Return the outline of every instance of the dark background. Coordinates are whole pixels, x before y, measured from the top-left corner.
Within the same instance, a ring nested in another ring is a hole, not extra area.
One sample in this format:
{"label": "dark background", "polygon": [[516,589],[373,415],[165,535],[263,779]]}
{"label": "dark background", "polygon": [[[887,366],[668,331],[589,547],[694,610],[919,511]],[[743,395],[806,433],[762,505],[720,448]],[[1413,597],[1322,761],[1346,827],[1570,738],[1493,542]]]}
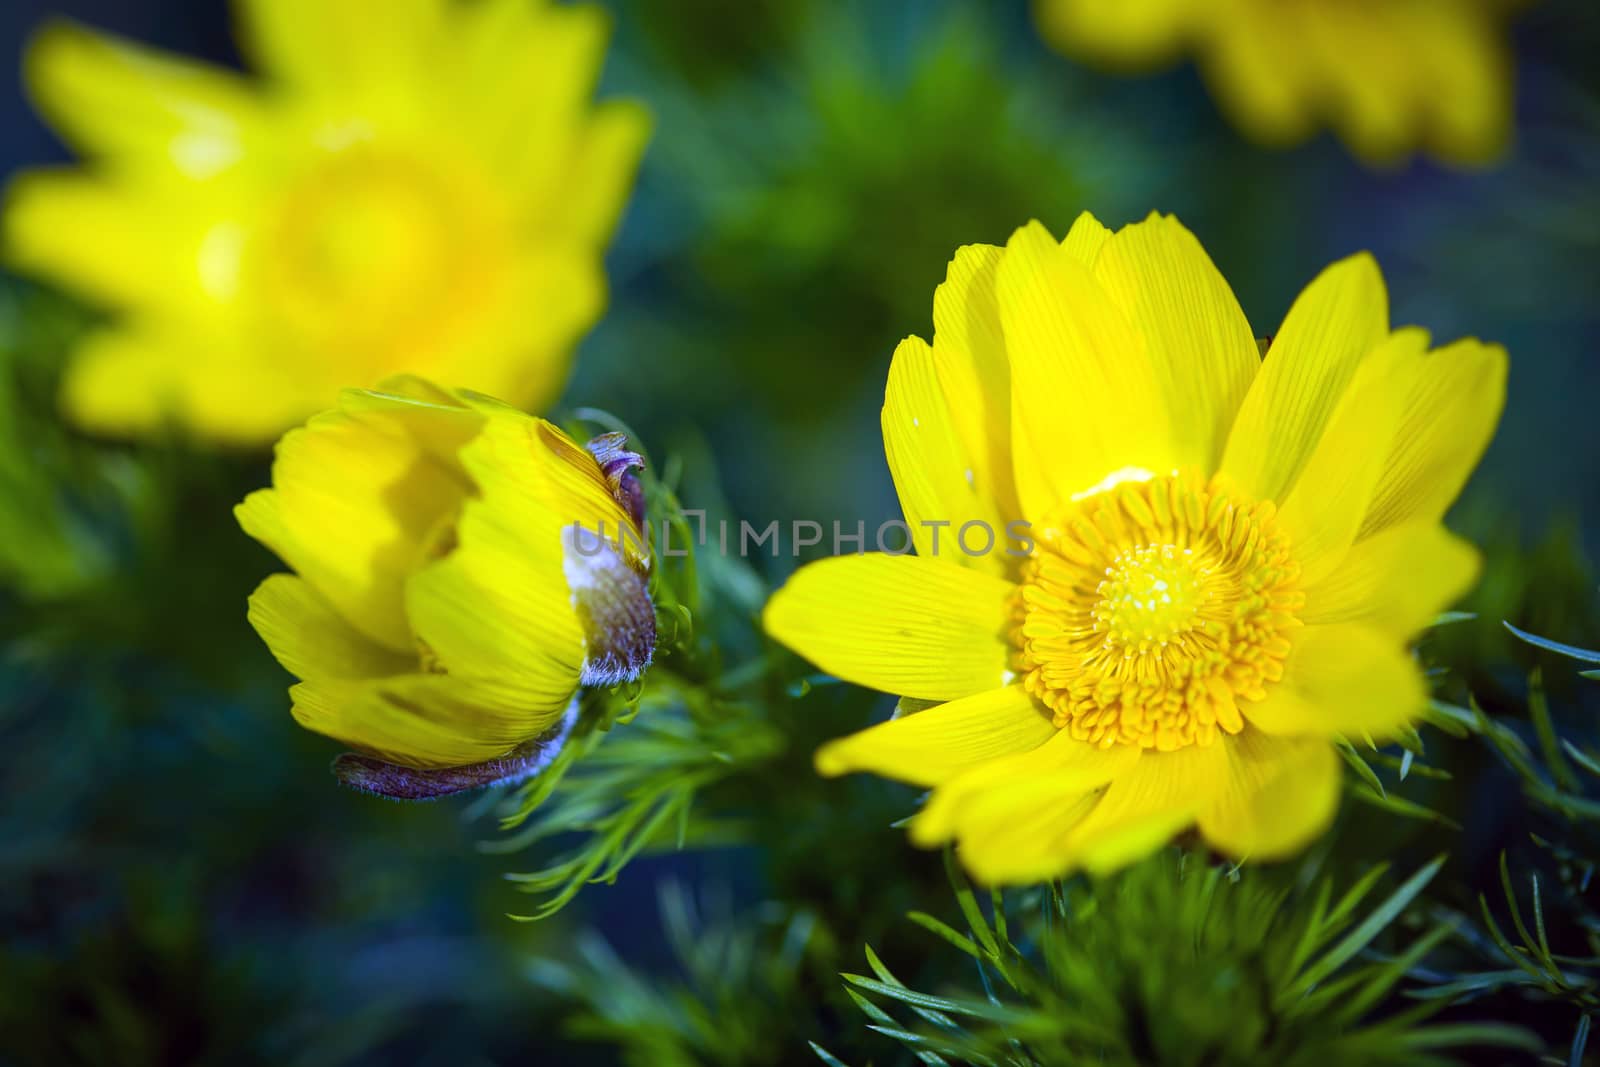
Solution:
{"label": "dark background", "polygon": [[[643,98],[657,113],[657,133],[611,256],[612,310],[583,346],[567,403],[605,407],[630,421],[654,452],[688,458],[685,498],[752,519],[886,520],[898,514],[876,422],[890,352],[906,333],[930,334],[932,292],[957,244],[1003,240],[1031,216],[1062,233],[1083,208],[1115,227],[1155,209],[1176,213],[1206,244],[1260,334],[1271,333],[1296,292],[1332,258],[1371,248],[1389,279],[1394,322],[1426,325],[1439,343],[1469,333],[1506,344],[1513,360],[1507,412],[1487,459],[1451,521],[1490,552],[1478,619],[1446,634],[1445,650],[1487,702],[1513,707],[1530,657],[1504,637],[1498,618],[1593,647],[1597,588],[1585,559],[1600,547],[1600,310],[1600,66],[1600,15],[1584,0],[1536,4],[1518,21],[1518,143],[1500,166],[1466,174],[1421,161],[1383,173],[1364,169],[1327,135],[1289,152],[1262,152],[1222,123],[1191,68],[1124,80],[1081,69],[1039,43],[1024,5],[648,2],[615,3],[616,33],[602,92]],[[642,860],[547,924],[508,922],[527,902],[498,876],[534,863],[474,850],[498,833],[470,801],[408,808],[338,791],[323,769],[336,746],[292,727],[280,673],[243,623],[243,597],[275,564],[233,528],[226,506],[267,475],[261,461],[173,449],[132,449],[169,518],[118,547],[139,561],[94,597],[38,605],[0,598],[0,1063],[605,1063],[605,1053],[560,1041],[561,1005],[529,977],[535,960],[570,954],[577,931],[593,925],[628,959],[647,968],[670,966],[656,920],[658,884],[677,880],[747,907],[785,889],[786,859],[742,850]],[[16,72],[27,35],[46,17],[64,15],[174,51],[237,64],[223,2],[12,1],[0,7],[0,41],[11,72],[0,92],[0,173],[67,158],[30,109]],[[1515,784],[1488,759],[1447,748],[1464,763],[1453,802],[1467,827],[1459,839],[1406,845],[1458,853],[1464,885],[1483,879],[1497,847],[1519,834]],[[863,884],[940,880],[931,859],[881,854],[902,844],[881,834]],[[23,379],[48,380],[52,356],[15,342],[23,282],[10,281],[5,329]],[[893,789],[835,783],[832,803],[909,807]],[[855,723],[883,707],[860,695],[838,698]],[[828,813],[796,803],[797,839]],[[1574,721],[1583,698],[1558,689]],[[845,855],[863,841],[821,842]],[[803,1047],[772,1059],[805,1063]]]}

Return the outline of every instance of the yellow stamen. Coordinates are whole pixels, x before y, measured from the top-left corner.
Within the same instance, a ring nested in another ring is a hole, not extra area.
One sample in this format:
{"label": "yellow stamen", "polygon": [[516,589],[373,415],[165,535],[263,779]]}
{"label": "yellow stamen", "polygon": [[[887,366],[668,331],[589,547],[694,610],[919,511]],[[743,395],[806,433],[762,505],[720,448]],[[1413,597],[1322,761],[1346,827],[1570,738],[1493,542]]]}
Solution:
{"label": "yellow stamen", "polygon": [[1104,491],[1073,502],[1066,513],[1046,524],[1036,552],[1024,568],[1013,637],[1026,686],[1053,711],[1056,725],[1080,739],[1106,747],[1119,743],[1166,750],[1214,741],[1219,731],[1236,734],[1244,727],[1238,702],[1263,699],[1266,685],[1280,678],[1303,598],[1296,586],[1299,572],[1284,534],[1275,526],[1272,502],[1242,502],[1196,475],[1178,474],[1113,484]]}

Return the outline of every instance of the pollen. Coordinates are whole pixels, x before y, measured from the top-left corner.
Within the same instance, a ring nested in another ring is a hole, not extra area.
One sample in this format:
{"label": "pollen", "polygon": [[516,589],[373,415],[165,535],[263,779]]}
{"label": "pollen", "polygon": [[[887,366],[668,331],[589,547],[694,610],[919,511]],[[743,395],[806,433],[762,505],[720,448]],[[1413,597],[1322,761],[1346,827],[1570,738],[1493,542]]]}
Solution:
{"label": "pollen", "polygon": [[1122,744],[1167,751],[1212,743],[1220,733],[1238,733],[1243,727],[1240,702],[1263,700],[1267,686],[1281,679],[1304,598],[1297,586],[1299,571],[1270,502],[1247,502],[1192,473],[1121,482],[1074,502],[1037,537],[1037,550],[1027,562],[1015,606],[1014,643],[1019,674],[1030,691],[1051,709],[1056,726],[1083,740],[1106,747]]}

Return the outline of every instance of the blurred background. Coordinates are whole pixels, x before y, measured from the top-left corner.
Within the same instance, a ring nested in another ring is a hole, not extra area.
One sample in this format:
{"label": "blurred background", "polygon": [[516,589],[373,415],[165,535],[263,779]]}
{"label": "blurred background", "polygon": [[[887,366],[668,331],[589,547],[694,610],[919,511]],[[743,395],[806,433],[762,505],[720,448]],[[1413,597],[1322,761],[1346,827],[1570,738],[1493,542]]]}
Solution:
{"label": "blurred background", "polygon": [[[1600,12],[1590,0],[1532,4],[1515,23],[1518,139],[1500,165],[1466,173],[1419,161],[1381,172],[1362,167],[1328,134],[1290,151],[1266,151],[1239,139],[1187,63],[1155,76],[1122,79],[1085,69],[1045,47],[1022,3],[618,0],[601,94],[638,97],[656,112],[656,131],[609,260],[610,310],[582,346],[565,405],[603,407],[628,421],[655,455],[681,461],[683,500],[738,518],[882,521],[898,515],[876,418],[891,350],[908,333],[931,334],[931,296],[958,244],[1000,242],[1032,216],[1060,233],[1086,208],[1114,227],[1157,209],[1176,214],[1202,239],[1261,335],[1272,333],[1295,293],[1329,261],[1362,248],[1375,252],[1389,281],[1394,321],[1505,343],[1513,358],[1507,409],[1496,440],[1450,524],[1486,547],[1489,571],[1468,609],[1480,617],[1436,634],[1436,657],[1491,710],[1519,716],[1525,675],[1541,658],[1505,635],[1498,620],[1590,648],[1600,643],[1600,593],[1591,564],[1600,534]],[[858,965],[861,940],[898,945],[894,918],[912,906],[949,909],[939,861],[847,828],[884,825],[910,810],[910,793],[882,783],[813,781],[808,745],[884,712],[881,699],[837,691],[812,701],[785,767],[794,775],[790,824],[764,846],[645,858],[545,923],[511,922],[528,904],[501,875],[536,864],[476,847],[501,837],[481,800],[405,806],[339,791],[325,769],[338,746],[293,726],[281,672],[244,622],[244,597],[278,563],[237,531],[228,508],[268,476],[263,455],[205,452],[180,440],[119,446],[64,429],[53,404],[64,348],[91,312],[38,282],[0,278],[0,830],[0,1064],[612,1063],[613,1049],[579,1041],[566,993],[578,979],[549,961],[608,959],[592,931],[632,966],[693,985],[658,914],[730,920],[779,946],[799,916],[826,915],[807,966],[741,976],[754,1003],[725,1010],[747,1028],[700,1062],[813,1063],[804,1039],[837,1031],[838,992],[816,976]],[[0,88],[0,172],[69,159],[27,102],[17,71],[28,34],[54,15],[227,66],[239,64],[224,0],[10,0],[0,7],[0,39],[11,73]],[[1465,828],[1383,822],[1377,839],[1422,856],[1450,849],[1463,893],[1491,878],[1498,849],[1525,838],[1515,780],[1479,747],[1445,740],[1440,756],[1457,774],[1430,797]],[[1550,669],[1552,702],[1571,729],[1592,731],[1596,700]],[[794,561],[756,560],[770,582]]]}

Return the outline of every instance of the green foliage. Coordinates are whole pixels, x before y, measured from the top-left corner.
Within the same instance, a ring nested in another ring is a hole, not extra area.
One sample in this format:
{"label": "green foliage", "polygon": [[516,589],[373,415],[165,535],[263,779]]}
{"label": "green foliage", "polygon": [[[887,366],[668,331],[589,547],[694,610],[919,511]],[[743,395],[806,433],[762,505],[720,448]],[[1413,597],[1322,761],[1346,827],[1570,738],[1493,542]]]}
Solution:
{"label": "green foliage", "polygon": [[[1575,1013],[1568,1062],[1582,1063],[1594,1012],[1600,1007],[1600,912],[1588,893],[1600,853],[1600,754],[1560,736],[1540,669],[1527,678],[1526,709],[1533,742],[1527,741],[1511,722],[1492,718],[1470,697],[1467,709],[1436,703],[1435,713],[1451,721],[1459,732],[1481,738],[1518,780],[1523,796],[1542,820],[1516,849],[1517,861],[1505,850],[1499,853],[1495,890],[1478,893],[1476,913],[1462,914],[1440,909],[1461,927],[1482,963],[1434,976],[1432,987],[1418,995],[1442,1002],[1458,1002],[1507,991],[1520,997],[1563,1004]],[[1531,634],[1506,622],[1506,629],[1528,645],[1579,664],[1600,662],[1600,654]]]}
{"label": "green foliage", "polygon": [[530,966],[530,975],[540,986],[578,1004],[566,1023],[570,1035],[615,1045],[632,1067],[703,1067],[707,1065],[749,1067],[793,1061],[795,1050],[786,1043],[794,1034],[798,1003],[808,994],[803,982],[807,956],[817,951],[822,932],[814,915],[771,906],[741,916],[722,910],[711,922],[699,918],[693,899],[681,885],[668,882],[659,892],[662,926],[677,964],[677,979],[643,975],[625,963],[599,934],[584,933],[569,957],[541,959]]}
{"label": "green foliage", "polygon": [[259,677],[253,663],[261,644],[244,620],[243,599],[271,566],[269,554],[240,535],[231,506],[264,479],[260,457],[211,452],[176,431],[133,445],[91,439],[64,425],[57,411],[61,369],[69,349],[94,321],[90,313],[48,290],[0,275],[0,639],[43,657],[82,658],[85,649],[119,648],[182,663],[200,677],[230,685]]}
{"label": "green foliage", "polygon": [[97,534],[95,520],[116,514],[120,497],[138,476],[131,466],[71,438],[55,417],[53,360],[83,330],[85,314],[58,297],[9,279],[0,279],[0,506],[0,580],[28,599],[57,599],[105,578],[113,563],[111,547]]}
{"label": "green foliage", "polygon": [[1201,856],[1162,853],[1112,878],[1057,884],[1008,899],[995,892],[989,916],[952,865],[951,872],[967,933],[924,914],[911,918],[975,961],[984,991],[928,993],[903,984],[869,947],[866,956],[873,975],[844,975],[872,1029],[898,1041],[925,1062],[982,1065],[1127,1064],[1422,1064],[1445,1063],[1444,1050],[1491,1046],[1537,1050],[1537,1038],[1522,1029],[1498,1024],[1431,1022],[1442,1005],[1428,1002],[1397,1009],[1393,999],[1409,973],[1452,932],[1441,924],[1413,934],[1400,921],[1444,863],[1437,858],[1373,903],[1387,867],[1377,864],[1336,898],[1329,878],[1312,879],[1308,868],[1292,883],[1261,870],[1209,866]]}
{"label": "green foliage", "polygon": [[665,670],[654,670],[636,695],[604,696],[583,716],[593,723],[570,741],[553,766],[521,788],[513,797],[501,824],[514,835],[485,847],[494,851],[514,851],[567,834],[581,834],[578,844],[537,871],[508,876],[524,891],[544,898],[528,919],[547,918],[571,901],[586,883],[613,882],[630,859],[648,850],[726,843],[740,839],[738,826],[698,816],[693,804],[703,789],[772,757],[782,746],[782,737],[765,724],[748,704],[721,699],[695,687],[683,686]]}
{"label": "green foliage", "polygon": [[[1519,629],[1508,622],[1504,624],[1507,630],[1523,641],[1537,648],[1560,655],[1585,664],[1600,664],[1600,652],[1585,649],[1528,633]],[[1600,670],[1589,670],[1580,672],[1583,677],[1600,680]]]}
{"label": "green foliage", "polygon": [[815,0],[767,0],[761,3],[728,4],[722,0],[678,0],[670,5],[649,0],[624,0],[619,29],[626,32],[637,27],[650,55],[695,89],[712,89],[770,59],[793,40]]}
{"label": "green foliage", "polygon": [[[1485,620],[1510,620],[1524,632],[1543,635],[1580,635],[1600,632],[1600,600],[1594,595],[1599,579],[1580,529],[1570,518],[1557,518],[1539,536],[1530,538],[1493,509],[1499,506],[1488,499],[1466,500],[1459,527],[1481,532],[1474,538],[1484,553],[1484,569],[1476,586],[1460,607]],[[1518,694],[1499,669],[1509,664],[1524,664],[1523,673],[1537,661],[1537,650],[1505,627],[1493,624],[1444,626],[1430,633],[1427,645],[1434,661],[1449,665],[1465,686],[1489,706],[1516,701]]]}

